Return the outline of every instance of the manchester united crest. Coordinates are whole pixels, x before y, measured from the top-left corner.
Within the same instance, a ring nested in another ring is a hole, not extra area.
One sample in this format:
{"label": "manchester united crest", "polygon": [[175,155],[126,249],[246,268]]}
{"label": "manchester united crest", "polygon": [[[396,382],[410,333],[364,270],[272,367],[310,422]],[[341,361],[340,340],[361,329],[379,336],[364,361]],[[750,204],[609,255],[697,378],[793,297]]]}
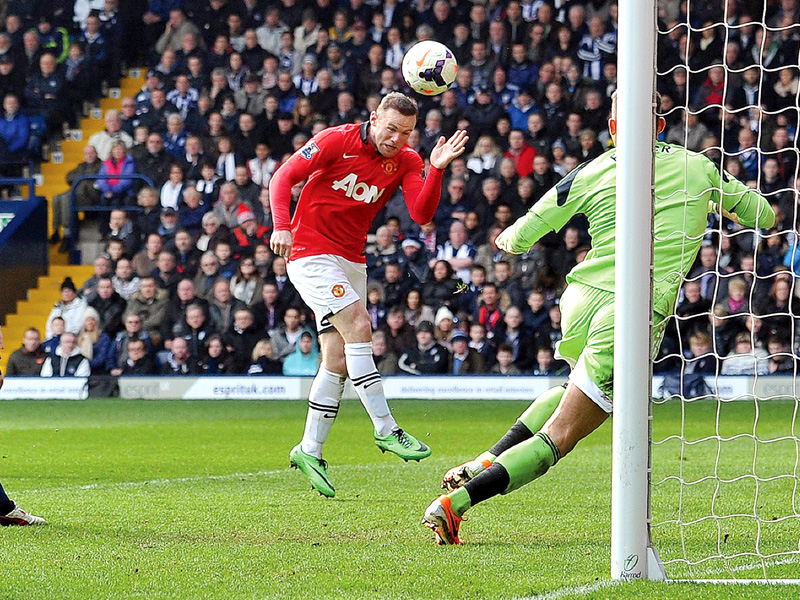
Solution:
{"label": "manchester united crest", "polygon": [[396,171],[398,167],[396,162],[392,160],[383,161],[381,166],[387,175],[391,175]]}
{"label": "manchester united crest", "polygon": [[336,298],[340,298],[344,296],[345,292],[344,286],[340,284],[337,284],[332,287],[331,291],[332,295]]}

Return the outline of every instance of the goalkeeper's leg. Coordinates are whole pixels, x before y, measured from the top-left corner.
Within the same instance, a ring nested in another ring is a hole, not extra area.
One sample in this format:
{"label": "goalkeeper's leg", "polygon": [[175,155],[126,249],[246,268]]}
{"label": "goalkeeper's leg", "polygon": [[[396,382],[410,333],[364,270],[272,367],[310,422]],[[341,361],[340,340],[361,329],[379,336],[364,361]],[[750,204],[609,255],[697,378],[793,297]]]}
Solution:
{"label": "goalkeeper's leg", "polygon": [[562,385],[550,389],[540,395],[523,413],[503,437],[489,450],[481,454],[473,460],[452,468],[443,477],[442,488],[449,491],[454,491],[462,486],[492,465],[498,456],[515,446],[533,437],[543,426],[552,415],[559,404],[564,394],[566,385]]}
{"label": "goalkeeper's leg", "polygon": [[433,502],[426,510],[423,522],[436,533],[438,541],[459,540],[457,531],[450,531],[454,523],[458,526],[464,513],[472,506],[499,494],[509,493],[542,476],[563,456],[570,452],[578,442],[597,428],[608,418],[609,414],[577,387],[574,383],[570,383],[558,408],[541,430],[528,439],[513,446],[499,455],[492,465],[462,487]]}

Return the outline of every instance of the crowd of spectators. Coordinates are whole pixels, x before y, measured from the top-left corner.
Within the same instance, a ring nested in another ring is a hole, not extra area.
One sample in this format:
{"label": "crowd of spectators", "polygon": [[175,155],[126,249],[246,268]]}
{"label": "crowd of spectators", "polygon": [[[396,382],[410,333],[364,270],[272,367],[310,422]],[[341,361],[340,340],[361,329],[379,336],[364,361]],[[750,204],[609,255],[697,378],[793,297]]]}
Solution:
{"label": "crowd of spectators", "polygon": [[[368,308],[375,332],[374,350],[381,373],[440,373],[565,374],[569,368],[552,356],[561,334],[559,300],[567,273],[592,248],[587,222],[579,216],[520,256],[507,255],[495,246],[495,237],[578,165],[611,147],[606,125],[611,95],[616,88],[617,4],[613,0],[432,1],[231,0],[150,2],[147,12],[115,20],[116,0],[106,0],[97,12],[92,1],[78,1],[69,27],[47,10],[28,17],[31,30],[0,33],[0,90],[22,98],[27,111],[41,111],[26,91],[54,64],[61,82],[74,66],[69,58],[118,26],[119,47],[107,41],[103,76],[113,85],[124,59],[111,47],[128,48],[130,60],[148,64],[146,83],[135,97],[122,97],[121,110],[105,112],[105,130],[89,138],[82,161],[64,183],[95,172],[113,178],[80,182],[74,192],[78,206],[108,207],[97,222],[106,250],[94,261],[95,275],[79,288],[68,278],[43,336],[31,329],[20,352],[46,374],[90,372],[95,374],[314,373],[318,359],[313,318],[286,276],[285,261],[270,252],[269,178],[284,159],[324,127],[363,120],[389,90],[408,91],[398,71],[405,49],[420,39],[446,42],[460,62],[454,87],[436,98],[420,98],[420,119],[408,143],[425,158],[439,137],[465,127],[471,136],[468,151],[449,166],[435,220],[419,228],[409,219],[399,192],[378,216],[365,253],[369,279]],[[693,4],[690,18],[684,2],[659,1],[658,85],[668,126],[661,139],[696,150],[769,197],[779,217],[775,230],[756,232],[711,214],[707,239],[683,290],[655,367],[656,371],[733,372],[793,372],[800,335],[794,336],[800,256],[795,247],[800,1],[767,2],[767,28],[754,22],[764,14],[756,1]],[[35,61],[26,41],[56,26],[69,32],[62,58],[46,44]],[[53,200],[54,244],[63,234],[65,250],[77,233],[69,229],[70,193]],[[11,40],[13,63],[22,89],[4,88],[5,36]],[[82,100],[58,91],[53,101],[78,108]],[[138,28],[140,43],[127,46],[126,22]],[[127,178],[132,172],[148,176],[153,187]],[[92,101],[102,90],[86,87]]]}

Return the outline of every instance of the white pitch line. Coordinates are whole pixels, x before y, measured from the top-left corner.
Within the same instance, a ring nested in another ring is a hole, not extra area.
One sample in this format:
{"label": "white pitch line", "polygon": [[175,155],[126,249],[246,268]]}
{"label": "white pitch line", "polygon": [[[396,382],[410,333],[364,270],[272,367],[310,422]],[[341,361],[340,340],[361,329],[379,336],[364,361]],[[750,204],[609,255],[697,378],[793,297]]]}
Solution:
{"label": "white pitch line", "polygon": [[287,468],[274,470],[244,473],[236,473],[221,475],[211,475],[177,478],[170,478],[122,482],[102,482],[90,484],[68,485],[52,488],[21,490],[25,493],[49,493],[66,491],[107,489],[135,487],[167,485],[203,481],[219,481],[275,475],[288,472]]}
{"label": "white pitch line", "polygon": [[[584,596],[604,588],[613,586],[623,583],[613,580],[603,580],[590,584],[560,588],[540,595],[525,597],[517,597],[512,600],[557,600],[571,596]],[[760,584],[771,585],[797,585],[799,580],[771,580],[767,582],[760,580],[710,579],[701,579],[688,580],[669,580],[664,583],[673,584],[690,583],[740,585]],[[716,574],[745,571],[761,568],[761,563],[744,565],[728,570],[718,569],[706,569],[703,574],[708,576]],[[795,563],[800,561],[800,557],[794,556],[777,560],[764,561],[768,567]]]}
{"label": "white pitch line", "polygon": [[574,586],[557,589],[547,593],[534,596],[524,597],[517,597],[512,600],[559,600],[566,597],[587,595],[604,588],[614,586],[619,583],[612,580],[603,580],[594,583],[581,586]]}
{"label": "white pitch line", "polygon": [[[234,480],[240,478],[248,478],[286,474],[291,472],[288,466],[286,468],[244,473],[236,473],[220,475],[210,475],[176,478],[168,478],[121,482],[101,482],[89,484],[83,484],[65,485],[51,488],[35,489],[20,489],[19,492],[30,493],[48,493],[68,491],[123,488],[164,485],[205,481],[217,481]],[[336,467],[337,471],[354,470],[385,469],[387,465],[375,464],[363,464],[359,465],[340,465]]]}

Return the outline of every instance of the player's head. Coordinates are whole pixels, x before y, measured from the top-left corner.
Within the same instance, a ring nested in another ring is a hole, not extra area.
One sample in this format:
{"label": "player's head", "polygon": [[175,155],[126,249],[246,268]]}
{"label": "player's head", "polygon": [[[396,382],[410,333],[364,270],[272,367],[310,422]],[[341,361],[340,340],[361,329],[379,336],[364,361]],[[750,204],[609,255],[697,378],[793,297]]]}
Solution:
{"label": "player's head", "polygon": [[[611,115],[608,122],[609,130],[613,141],[616,145],[617,125],[617,91],[615,90],[612,95]],[[658,117],[656,127],[656,136],[666,128],[666,120],[662,117]],[[661,113],[661,96],[657,91],[654,96],[655,104],[655,110],[656,114]]]}
{"label": "player's head", "polygon": [[386,158],[390,158],[398,154],[406,143],[417,122],[418,107],[415,100],[399,92],[392,92],[383,98],[377,109],[370,114],[370,138],[379,153]]}

